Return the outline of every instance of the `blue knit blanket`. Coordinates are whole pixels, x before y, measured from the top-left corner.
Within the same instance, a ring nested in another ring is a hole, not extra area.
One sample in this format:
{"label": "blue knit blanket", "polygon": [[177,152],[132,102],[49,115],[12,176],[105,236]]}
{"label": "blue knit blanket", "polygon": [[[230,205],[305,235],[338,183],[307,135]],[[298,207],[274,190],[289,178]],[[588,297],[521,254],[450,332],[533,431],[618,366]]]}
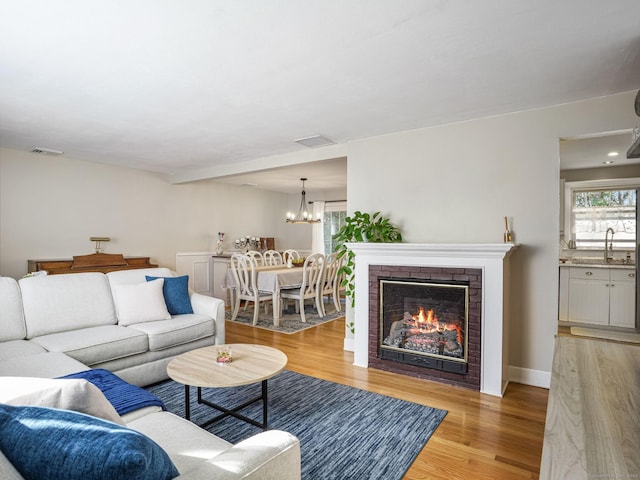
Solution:
{"label": "blue knit blanket", "polygon": [[156,396],[140,387],[127,383],[111,372],[103,369],[93,369],[60,377],[58,378],[80,379],[84,379],[90,382],[100,389],[115,409],[119,415],[122,415],[149,406],[160,406],[162,410],[166,410],[164,403]]}

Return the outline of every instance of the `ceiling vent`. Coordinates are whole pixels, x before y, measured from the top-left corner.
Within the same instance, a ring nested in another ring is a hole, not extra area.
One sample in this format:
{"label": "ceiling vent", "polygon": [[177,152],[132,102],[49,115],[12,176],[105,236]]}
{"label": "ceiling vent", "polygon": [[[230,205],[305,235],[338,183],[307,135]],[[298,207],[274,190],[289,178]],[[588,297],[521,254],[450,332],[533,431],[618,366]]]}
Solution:
{"label": "ceiling vent", "polygon": [[45,155],[61,155],[65,152],[61,151],[47,148],[40,147],[36,147],[31,150],[32,154],[33,153]]}
{"label": "ceiling vent", "polygon": [[302,138],[294,140],[295,142],[308,147],[313,148],[331,145],[335,145],[335,142],[327,138],[320,135],[313,136]]}

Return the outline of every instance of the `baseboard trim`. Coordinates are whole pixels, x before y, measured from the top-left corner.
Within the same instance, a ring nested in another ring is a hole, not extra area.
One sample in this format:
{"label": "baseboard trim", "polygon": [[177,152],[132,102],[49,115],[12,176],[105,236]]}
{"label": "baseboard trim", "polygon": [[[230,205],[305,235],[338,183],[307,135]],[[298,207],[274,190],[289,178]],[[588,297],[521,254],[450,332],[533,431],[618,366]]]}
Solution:
{"label": "baseboard trim", "polygon": [[550,388],[551,373],[543,371],[535,370],[512,366],[509,366],[509,381],[537,387],[546,388]]}

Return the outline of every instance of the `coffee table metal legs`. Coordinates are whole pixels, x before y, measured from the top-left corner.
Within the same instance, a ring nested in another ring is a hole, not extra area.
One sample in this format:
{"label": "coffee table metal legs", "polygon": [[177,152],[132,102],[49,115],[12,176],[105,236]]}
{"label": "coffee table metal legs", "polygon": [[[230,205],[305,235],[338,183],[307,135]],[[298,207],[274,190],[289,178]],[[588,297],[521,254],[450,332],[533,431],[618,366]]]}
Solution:
{"label": "coffee table metal legs", "polygon": [[[204,428],[228,416],[232,416],[256,426],[266,431],[268,428],[268,423],[267,380],[262,380],[261,391],[261,395],[251,399],[237,406],[230,409],[206,400],[202,398],[202,387],[197,387],[197,399],[198,403],[203,404],[220,411],[224,412],[200,425],[200,427]],[[261,423],[237,412],[248,406],[262,400],[263,404],[262,413],[262,423]],[[185,418],[190,421],[190,386],[185,384]]]}

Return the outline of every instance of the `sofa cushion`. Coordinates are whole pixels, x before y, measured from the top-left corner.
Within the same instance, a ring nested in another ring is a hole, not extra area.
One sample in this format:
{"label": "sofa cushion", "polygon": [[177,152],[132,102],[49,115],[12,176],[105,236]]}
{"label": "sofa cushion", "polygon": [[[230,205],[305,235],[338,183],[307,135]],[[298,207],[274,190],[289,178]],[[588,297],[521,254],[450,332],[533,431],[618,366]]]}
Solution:
{"label": "sofa cushion", "polygon": [[145,333],[148,337],[150,351],[157,351],[166,349],[174,346],[183,344],[214,335],[214,324],[212,319],[205,316],[193,314],[177,315],[169,320],[132,324],[129,328],[139,330]]}
{"label": "sofa cushion", "polygon": [[170,319],[171,317],[167,309],[163,294],[163,290],[164,278],[159,278],[153,281],[134,284],[113,285],[112,287],[118,320],[119,325],[126,326],[134,323]]}
{"label": "sofa cushion", "polygon": [[0,405],[0,448],[18,471],[27,479],[63,479],[67,480],[112,479],[122,478],[142,480],[171,479],[177,477],[179,473],[167,454],[155,442],[139,432],[114,423],[76,412],[42,407]]}
{"label": "sofa cushion", "polygon": [[47,335],[31,339],[36,343],[53,352],[62,352],[88,366],[120,358],[145,352],[148,350],[148,338],[144,333],[134,329],[115,325],[109,325]]}
{"label": "sofa cushion", "polygon": [[0,377],[0,403],[12,405],[48,407],[74,411],[90,415],[124,425],[122,420],[113,405],[104,395],[100,389],[85,379],[58,379],[23,377]]}
{"label": "sofa cushion", "polygon": [[229,449],[233,445],[221,438],[213,435],[196,425],[168,412],[158,412],[141,417],[128,423],[128,427],[140,432],[157,442],[164,451],[168,453],[180,472],[185,472],[192,469],[201,463]]}
{"label": "sofa cushion", "polygon": [[26,329],[24,319],[23,307],[21,293],[17,281],[10,277],[0,277],[0,299],[2,299],[2,327],[0,330],[0,342],[22,339],[26,338]]}
{"label": "sofa cushion", "polygon": [[24,340],[13,340],[0,343],[0,361],[10,358],[18,357],[22,357],[44,352],[46,351],[43,347],[30,341]]}
{"label": "sofa cushion", "polygon": [[23,278],[18,281],[22,294],[27,335],[28,339],[54,333],[103,325],[115,325],[117,321],[111,293],[107,279],[104,274],[95,272],[84,273],[52,275]]}
{"label": "sofa cushion", "polygon": [[[171,315],[192,314],[193,312],[189,294],[188,283],[188,275],[185,275],[177,277],[168,277],[164,278],[163,290],[163,294],[167,309]],[[146,281],[152,281],[162,277],[146,276]]]}
{"label": "sofa cushion", "polygon": [[88,369],[88,366],[60,352],[44,352],[24,357],[15,357],[0,361],[0,376],[42,377],[55,377]]}

